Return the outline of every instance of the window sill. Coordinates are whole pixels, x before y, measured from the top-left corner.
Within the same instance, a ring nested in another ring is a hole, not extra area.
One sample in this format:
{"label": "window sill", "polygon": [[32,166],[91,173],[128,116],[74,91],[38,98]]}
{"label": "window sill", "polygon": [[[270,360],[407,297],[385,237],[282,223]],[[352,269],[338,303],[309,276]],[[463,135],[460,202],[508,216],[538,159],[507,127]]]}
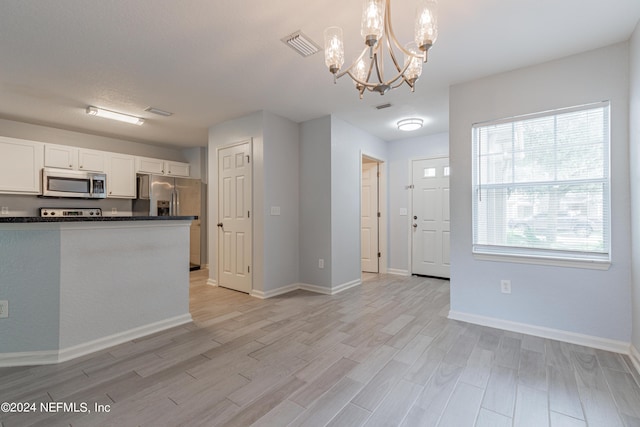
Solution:
{"label": "window sill", "polygon": [[474,259],[483,261],[504,262],[562,267],[600,270],[608,270],[611,265],[611,260],[595,260],[571,258],[562,258],[538,256],[524,255],[501,254],[473,252]]}

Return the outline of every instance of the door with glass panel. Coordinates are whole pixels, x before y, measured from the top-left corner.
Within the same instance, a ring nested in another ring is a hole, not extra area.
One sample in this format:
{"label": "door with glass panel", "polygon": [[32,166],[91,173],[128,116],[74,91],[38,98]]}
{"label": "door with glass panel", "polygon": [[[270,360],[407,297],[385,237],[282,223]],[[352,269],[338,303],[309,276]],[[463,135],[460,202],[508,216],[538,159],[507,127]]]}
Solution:
{"label": "door with glass panel", "polygon": [[411,274],[450,278],[450,233],[449,188],[449,158],[435,158],[431,159],[413,160],[412,165],[412,206],[411,221],[412,251],[411,258],[412,262],[411,269]]}

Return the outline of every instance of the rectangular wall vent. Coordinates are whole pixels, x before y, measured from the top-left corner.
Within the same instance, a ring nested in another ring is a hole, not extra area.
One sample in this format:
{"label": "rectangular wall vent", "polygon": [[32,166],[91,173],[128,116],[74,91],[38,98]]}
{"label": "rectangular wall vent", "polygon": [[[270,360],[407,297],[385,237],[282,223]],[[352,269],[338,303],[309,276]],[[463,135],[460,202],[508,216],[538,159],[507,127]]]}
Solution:
{"label": "rectangular wall vent", "polygon": [[387,104],[382,104],[375,107],[375,108],[379,110],[391,107],[393,105],[389,103],[385,103]]}
{"label": "rectangular wall vent", "polygon": [[319,51],[320,47],[307,36],[300,31],[297,31],[281,39],[281,41],[293,49],[297,52],[303,57],[307,57],[316,53]]}

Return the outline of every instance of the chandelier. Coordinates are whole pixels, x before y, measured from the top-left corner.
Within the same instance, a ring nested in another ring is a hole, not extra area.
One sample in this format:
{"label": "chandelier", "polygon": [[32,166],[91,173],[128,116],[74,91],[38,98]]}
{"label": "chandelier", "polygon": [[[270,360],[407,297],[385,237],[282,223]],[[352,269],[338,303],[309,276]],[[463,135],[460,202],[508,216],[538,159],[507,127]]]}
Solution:
{"label": "chandelier", "polygon": [[[421,75],[423,62],[427,62],[427,52],[436,40],[438,31],[437,18],[437,0],[418,0],[415,22],[414,41],[402,46],[395,36],[391,23],[390,0],[364,0],[362,16],[361,31],[365,46],[362,52],[346,70],[340,71],[344,63],[344,47],[342,37],[342,29],[338,27],[329,27],[324,31],[325,53],[325,63],[334,77],[334,83],[345,74],[352,78],[362,100],[365,89],[383,95],[391,89],[395,89],[405,83],[414,91],[416,82]],[[386,80],[384,69],[385,62],[391,62],[394,75]],[[399,62],[396,52],[404,55],[404,62]]]}

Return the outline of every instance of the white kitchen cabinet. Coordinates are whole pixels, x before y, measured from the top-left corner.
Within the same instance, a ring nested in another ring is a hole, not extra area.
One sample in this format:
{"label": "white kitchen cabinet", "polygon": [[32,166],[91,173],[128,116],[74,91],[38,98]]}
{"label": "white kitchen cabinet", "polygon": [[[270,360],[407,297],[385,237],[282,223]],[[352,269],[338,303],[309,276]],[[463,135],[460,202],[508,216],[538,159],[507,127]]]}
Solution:
{"label": "white kitchen cabinet", "polygon": [[102,151],[93,150],[85,149],[78,149],[78,169],[83,170],[95,172],[104,172],[106,169],[106,156],[110,154]]}
{"label": "white kitchen cabinet", "polygon": [[21,194],[41,194],[41,172],[44,162],[44,144],[37,142],[4,137],[0,137],[0,193]]}
{"label": "white kitchen cabinet", "polygon": [[136,157],[136,172],[147,174],[172,176],[181,177],[190,177],[190,166],[188,163],[173,161],[168,161],[159,159],[142,157]]}
{"label": "white kitchen cabinet", "polygon": [[171,161],[165,161],[165,174],[169,176],[186,177],[190,177],[190,165],[187,163]]}
{"label": "white kitchen cabinet", "polygon": [[96,172],[105,172],[105,159],[107,153],[100,151],[54,144],[45,144],[44,153],[44,163],[45,167],[59,168],[75,170],[82,170]]}
{"label": "white kitchen cabinet", "polygon": [[165,163],[163,160],[151,158],[141,157],[136,157],[136,172],[141,173],[145,173],[157,175],[164,175],[165,171]]}
{"label": "white kitchen cabinet", "polygon": [[78,149],[74,147],[51,144],[44,144],[44,166],[47,167],[70,169],[74,170],[77,169],[78,153]]}
{"label": "white kitchen cabinet", "polygon": [[130,155],[114,153],[108,153],[107,158],[107,198],[136,198],[136,158]]}

